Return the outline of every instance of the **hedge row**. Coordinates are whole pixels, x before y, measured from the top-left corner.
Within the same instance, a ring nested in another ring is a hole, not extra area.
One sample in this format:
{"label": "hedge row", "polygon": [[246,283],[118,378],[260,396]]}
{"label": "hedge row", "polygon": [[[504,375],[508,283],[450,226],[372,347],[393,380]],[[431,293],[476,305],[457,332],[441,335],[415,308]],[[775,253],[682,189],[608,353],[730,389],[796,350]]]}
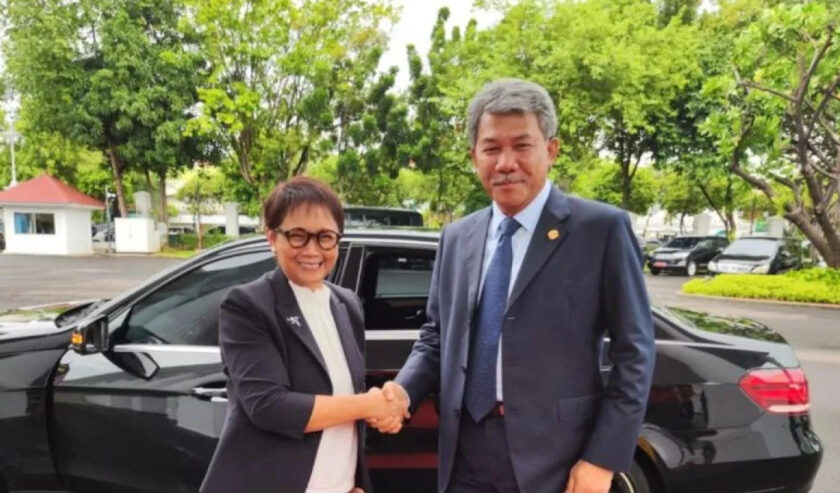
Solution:
{"label": "hedge row", "polygon": [[[195,250],[198,245],[198,234],[186,233],[176,235],[171,235],[168,239],[170,247],[178,249],[189,250]],[[206,249],[231,239],[232,238],[222,234],[205,234],[203,237],[203,247]]]}
{"label": "hedge row", "polygon": [[840,269],[811,268],[778,275],[724,274],[711,278],[690,280],[682,286],[682,291],[686,293],[744,298],[835,304],[840,304]]}

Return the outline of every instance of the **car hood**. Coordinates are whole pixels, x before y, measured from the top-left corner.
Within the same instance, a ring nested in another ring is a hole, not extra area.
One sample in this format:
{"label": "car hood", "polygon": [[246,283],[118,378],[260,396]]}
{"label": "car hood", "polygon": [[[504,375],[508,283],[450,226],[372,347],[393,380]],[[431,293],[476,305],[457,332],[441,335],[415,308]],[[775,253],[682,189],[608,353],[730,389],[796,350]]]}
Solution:
{"label": "car hood", "polygon": [[728,261],[746,264],[758,264],[765,263],[771,260],[771,256],[763,255],[740,255],[722,253],[715,258],[715,261]]}
{"label": "car hood", "polygon": [[73,323],[59,327],[55,320],[63,313],[71,309],[86,306],[88,302],[67,302],[41,306],[0,311],[0,354],[14,352],[66,347],[69,343]]}
{"label": "car hood", "polygon": [[653,251],[653,254],[671,254],[681,252],[691,252],[694,248],[682,248],[664,247],[660,247]]}

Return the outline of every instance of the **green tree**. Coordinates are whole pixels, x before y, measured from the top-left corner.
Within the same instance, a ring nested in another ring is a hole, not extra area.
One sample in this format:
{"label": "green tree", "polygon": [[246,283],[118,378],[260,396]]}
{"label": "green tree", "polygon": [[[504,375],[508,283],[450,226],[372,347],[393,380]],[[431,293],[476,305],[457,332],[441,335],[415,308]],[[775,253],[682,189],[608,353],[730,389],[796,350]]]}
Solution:
{"label": "green tree", "polygon": [[28,0],[7,0],[8,39],[4,47],[12,86],[20,95],[22,113],[34,133],[57,134],[79,146],[97,150],[105,156],[110,167],[121,213],[127,214],[123,175],[134,167],[141,172],[160,165],[163,146],[179,139],[181,122],[195,99],[190,93],[195,91],[184,80],[194,76],[199,62],[176,29],[180,12],[180,3],[160,0],[107,0],[68,2],[57,0],[43,0],[36,9]]}
{"label": "green tree", "polygon": [[385,0],[306,0],[299,2],[263,0],[187,0],[190,7],[184,29],[198,34],[200,52],[204,54],[211,71],[199,89],[200,113],[191,123],[191,133],[220,136],[230,164],[234,164],[246,185],[238,188],[237,195],[246,202],[253,202],[279,181],[304,172],[311,159],[321,152],[340,151],[354,124],[360,121],[365,105],[361,95],[366,94],[386,40],[380,29],[382,24],[393,19],[394,11]]}
{"label": "green tree", "polygon": [[225,176],[216,168],[199,164],[195,169],[187,173],[184,184],[176,191],[176,197],[186,204],[189,213],[193,215],[198,239],[198,249],[203,249],[203,230],[201,220],[202,214],[211,214],[218,208],[223,197],[226,186]]}
{"label": "green tree", "polygon": [[829,2],[817,1],[789,4],[783,3],[771,8],[749,10],[737,4],[722,13],[729,18],[755,20],[737,34],[730,73],[708,80],[705,91],[720,104],[706,122],[705,130],[715,138],[720,152],[728,156],[730,170],[781,208],[788,219],[808,238],[830,266],[840,267],[840,194],[837,187],[840,174],[840,140],[837,129],[840,124],[840,48],[836,39],[837,18],[836,6]]}
{"label": "green tree", "polygon": [[446,97],[440,104],[445,107],[464,108],[456,99],[465,99],[487,81],[503,76],[522,77],[545,86],[557,104],[561,150],[558,167],[552,174],[561,183],[573,183],[581,169],[599,162],[599,158],[609,156],[618,170],[622,207],[632,210],[632,188],[641,163],[656,158],[659,141],[672,131],[674,102],[699,69],[695,56],[697,40],[694,27],[676,19],[662,26],[654,4],[632,0],[590,0],[586,2],[565,2],[557,0],[525,0],[519,3],[491,2],[491,6],[501,11],[503,18],[496,26],[471,34],[469,28],[458,50],[448,58],[439,86]]}
{"label": "green tree", "polygon": [[638,214],[646,214],[657,198],[659,186],[659,179],[652,168],[648,167],[640,168],[636,173],[636,179],[629,198],[624,196],[623,183],[623,178],[620,170],[609,161],[601,161],[600,163],[579,174],[573,182],[570,190],[580,196],[623,207],[630,212]]}

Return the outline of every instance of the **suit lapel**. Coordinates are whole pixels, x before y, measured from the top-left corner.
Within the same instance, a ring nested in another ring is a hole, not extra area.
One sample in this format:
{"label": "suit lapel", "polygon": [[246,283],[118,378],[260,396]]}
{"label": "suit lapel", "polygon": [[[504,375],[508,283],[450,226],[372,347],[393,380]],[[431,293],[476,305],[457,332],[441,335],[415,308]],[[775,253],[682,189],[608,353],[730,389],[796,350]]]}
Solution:
{"label": "suit lapel", "polygon": [[527,249],[512,291],[508,299],[507,307],[512,306],[547,260],[565,240],[570,232],[564,221],[570,213],[568,198],[553,186],[548,199],[542,212]]}
{"label": "suit lapel", "polygon": [[271,282],[275,297],[276,302],[275,307],[279,318],[291,332],[295,334],[316,359],[326,375],[329,375],[323,356],[301,311],[297,303],[294,293],[291,288],[286,277],[278,267],[271,275]]}
{"label": "suit lapel", "polygon": [[335,293],[331,291],[330,302],[330,307],[337,329],[353,383],[355,392],[365,392],[365,387],[364,377],[365,375],[365,367],[363,357],[354,334],[353,327],[345,304],[340,301]]}
{"label": "suit lapel", "polygon": [[464,241],[467,255],[464,260],[468,275],[468,285],[469,289],[468,298],[468,308],[469,320],[472,322],[477,303],[484,255],[491,215],[491,209],[488,207],[478,213],[478,216],[472,225],[466,231],[466,237]]}

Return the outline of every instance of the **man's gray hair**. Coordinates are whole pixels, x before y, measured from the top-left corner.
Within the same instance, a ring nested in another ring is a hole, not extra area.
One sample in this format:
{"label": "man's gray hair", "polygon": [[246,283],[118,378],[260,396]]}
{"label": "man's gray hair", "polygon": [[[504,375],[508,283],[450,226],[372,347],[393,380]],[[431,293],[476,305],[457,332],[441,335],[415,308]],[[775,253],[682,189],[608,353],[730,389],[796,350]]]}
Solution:
{"label": "man's gray hair", "polygon": [[557,120],[555,106],[547,91],[541,86],[535,83],[524,80],[511,78],[505,78],[488,83],[473,98],[470,104],[468,114],[468,128],[471,145],[475,147],[479,121],[484,113],[495,114],[508,114],[515,113],[535,115],[544,138],[549,139],[555,136],[557,128]]}

